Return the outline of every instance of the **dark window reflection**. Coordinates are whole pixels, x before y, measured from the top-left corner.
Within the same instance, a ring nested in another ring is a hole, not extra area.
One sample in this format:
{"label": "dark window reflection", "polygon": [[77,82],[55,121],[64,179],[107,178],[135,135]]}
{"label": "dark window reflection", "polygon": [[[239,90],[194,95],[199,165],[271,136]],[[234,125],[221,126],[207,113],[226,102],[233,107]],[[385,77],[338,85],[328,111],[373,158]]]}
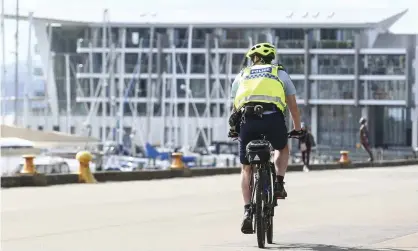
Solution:
{"label": "dark window reflection", "polygon": [[[327,105],[323,106],[318,106],[318,133],[317,140],[318,144],[326,146],[335,147],[341,147],[354,148],[358,140],[358,119],[361,115],[361,108],[357,107],[350,106],[334,105]],[[337,152],[341,149],[337,148],[336,151]]]}
{"label": "dark window reflection", "polygon": [[361,63],[363,67],[361,74],[366,75],[405,75],[405,55],[361,55]]}
{"label": "dark window reflection", "polygon": [[390,80],[388,81],[362,81],[361,84],[360,99],[383,100],[406,100],[406,88],[405,81],[401,80]]}
{"label": "dark window reflection", "polygon": [[354,74],[354,55],[315,55],[311,61],[312,63],[312,74],[337,74],[345,75]]}
{"label": "dark window reflection", "polygon": [[318,80],[310,83],[311,91],[311,99],[354,99],[354,81],[346,80]]}

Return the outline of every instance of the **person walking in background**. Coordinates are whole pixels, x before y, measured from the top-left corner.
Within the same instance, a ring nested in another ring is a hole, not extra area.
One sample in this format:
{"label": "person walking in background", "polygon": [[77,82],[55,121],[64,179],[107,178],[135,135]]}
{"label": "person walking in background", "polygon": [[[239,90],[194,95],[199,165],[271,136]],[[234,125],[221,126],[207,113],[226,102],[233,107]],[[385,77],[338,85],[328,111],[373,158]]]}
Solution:
{"label": "person walking in background", "polygon": [[364,150],[366,150],[369,155],[369,159],[367,159],[371,162],[374,160],[372,152],[370,147],[369,140],[369,135],[366,123],[368,123],[367,122],[366,118],[362,117],[359,122],[360,124],[360,128],[359,132],[360,136],[360,142]]}
{"label": "person walking in background", "polygon": [[314,139],[313,135],[310,132],[307,126],[303,123],[302,123],[301,127],[305,132],[304,136],[299,139],[299,148],[301,152],[302,156],[302,160],[304,165],[303,168],[304,171],[308,173],[309,169],[310,156],[312,148],[316,145]]}

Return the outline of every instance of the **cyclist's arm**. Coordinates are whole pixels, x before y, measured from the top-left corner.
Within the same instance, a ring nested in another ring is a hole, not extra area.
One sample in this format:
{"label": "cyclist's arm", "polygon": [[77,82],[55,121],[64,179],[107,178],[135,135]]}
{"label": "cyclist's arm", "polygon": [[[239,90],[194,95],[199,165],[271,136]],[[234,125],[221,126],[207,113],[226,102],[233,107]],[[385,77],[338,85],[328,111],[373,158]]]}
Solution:
{"label": "cyclist's arm", "polygon": [[242,70],[235,78],[232,84],[231,89],[230,98],[231,98],[230,102],[232,103],[232,111],[230,112],[234,112],[235,110],[235,106],[234,108],[233,102],[235,98],[239,85],[239,79],[241,75]]}
{"label": "cyclist's arm", "polygon": [[300,115],[298,107],[296,100],[296,89],[289,75],[284,71],[279,71],[278,75],[284,84],[286,96],[286,102],[288,107],[291,114],[294,125],[294,129],[298,131],[301,130],[301,124]]}

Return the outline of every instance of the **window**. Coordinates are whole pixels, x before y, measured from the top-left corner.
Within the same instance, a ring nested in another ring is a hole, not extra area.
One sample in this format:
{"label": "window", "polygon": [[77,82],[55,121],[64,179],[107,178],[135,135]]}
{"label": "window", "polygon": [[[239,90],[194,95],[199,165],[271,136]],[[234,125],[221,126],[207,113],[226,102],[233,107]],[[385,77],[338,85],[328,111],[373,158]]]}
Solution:
{"label": "window", "polygon": [[341,75],[354,74],[354,55],[316,55],[312,60],[312,74],[326,74],[332,75],[330,74]]}
{"label": "window", "polygon": [[190,86],[191,94],[193,98],[205,98],[206,96],[206,80],[204,79],[190,79]]}
{"label": "window", "polygon": [[285,67],[289,74],[303,74],[304,72],[304,56],[302,55],[283,55],[279,54],[278,57],[277,61]]}
{"label": "window", "polygon": [[205,63],[205,54],[201,53],[194,53],[192,54],[191,55],[191,73],[205,73],[205,68],[206,70]]}
{"label": "window", "polygon": [[310,86],[311,90],[311,99],[354,99],[354,81],[338,80],[319,80],[312,82]]}
{"label": "window", "polygon": [[324,105],[318,107],[318,133],[317,140],[318,144],[329,147],[341,147],[354,148],[358,140],[358,120],[361,116],[361,108],[357,107],[350,106],[334,105]]}
{"label": "window", "polygon": [[363,68],[362,74],[367,75],[404,75],[406,66],[405,55],[362,55],[360,59],[362,64]]}
{"label": "window", "polygon": [[401,80],[394,80],[378,81],[374,80],[372,81],[363,81],[360,83],[361,87],[360,95],[360,99],[383,100],[406,100],[406,85],[405,81]]}
{"label": "window", "polygon": [[304,80],[292,80],[293,83],[296,89],[296,95],[297,99],[304,99],[305,95]]}

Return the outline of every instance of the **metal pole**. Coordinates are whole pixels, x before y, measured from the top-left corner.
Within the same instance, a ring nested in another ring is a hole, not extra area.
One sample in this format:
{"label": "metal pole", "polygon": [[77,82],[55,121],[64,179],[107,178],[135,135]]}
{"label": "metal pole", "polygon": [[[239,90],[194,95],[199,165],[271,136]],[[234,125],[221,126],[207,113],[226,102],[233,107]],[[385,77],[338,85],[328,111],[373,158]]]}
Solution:
{"label": "metal pole", "polygon": [[[5,34],[4,15],[4,0],[1,0],[1,9],[2,7],[1,14],[1,27],[2,47],[2,64],[1,81],[1,85],[5,84],[6,75],[6,71],[5,60],[6,62],[5,53]],[[4,121],[4,117],[5,113],[4,108],[4,101],[1,101],[1,122],[3,125]]]}
{"label": "metal pole", "polygon": [[217,120],[218,119],[221,117],[220,96],[220,87],[221,89],[220,82],[220,60],[219,43],[219,39],[217,38],[215,38],[215,83],[215,92],[216,106],[216,110],[215,115]]}
{"label": "metal pole", "polygon": [[45,96],[44,103],[45,101],[45,107],[43,111],[44,113],[44,124],[45,122],[44,130],[49,130],[48,126],[48,122],[50,119],[48,118],[49,112],[50,103],[49,98],[48,88],[47,86],[52,83],[50,83],[51,77],[53,70],[54,54],[52,54],[52,36],[53,36],[51,23],[49,23],[48,26],[48,55],[46,79]]}
{"label": "metal pole", "polygon": [[176,57],[177,59],[177,53],[175,49],[175,47],[172,47],[173,54],[172,61],[173,72],[172,79],[172,84],[171,88],[172,92],[173,95],[172,100],[174,104],[173,112],[174,120],[174,138],[173,142],[175,147],[179,145],[180,144],[179,137],[179,119],[178,115],[179,107],[178,101],[177,84],[177,77],[176,79],[177,71],[177,62]]}
{"label": "metal pole", "polygon": [[166,146],[167,141],[166,139],[165,130],[167,126],[166,109],[166,74],[167,73],[163,72],[162,77],[162,87],[161,112],[162,119],[163,124],[161,132],[161,144],[162,146]]}
{"label": "metal pole", "polygon": [[[111,44],[109,45],[110,47],[109,54],[110,52],[110,61],[109,68],[112,70],[109,70],[109,80],[108,84],[109,88],[108,95],[106,98],[109,105],[109,114],[110,118],[114,119],[115,115],[115,85],[114,69],[115,65],[116,58],[115,51],[115,46],[110,39]],[[115,130],[118,128],[114,128],[110,127],[111,129],[107,135],[106,137],[107,139],[111,138],[111,141],[116,141],[116,135]],[[109,33],[109,36],[111,36],[111,33]]]}
{"label": "metal pole", "polygon": [[205,109],[206,115],[206,119],[208,122],[208,138],[212,141],[213,135],[212,137],[213,128],[213,124],[214,124],[211,118],[211,108],[210,110],[211,102],[211,97],[210,80],[211,82],[210,75],[210,50],[211,52],[210,46],[210,42],[211,36],[208,32],[205,37],[205,48],[206,46],[205,55],[205,88],[206,100],[205,98],[206,104],[206,111]]}
{"label": "metal pole", "polygon": [[148,69],[147,88],[147,92],[146,119],[146,138],[147,142],[150,142],[153,137],[152,136],[151,118],[153,115],[153,109],[150,107],[155,105],[154,104],[153,100],[154,96],[152,90],[152,76],[153,70],[152,72],[153,64],[153,55],[154,41],[154,37],[155,29],[153,25],[150,28],[150,39],[149,43],[148,62]]}
{"label": "metal pole", "polygon": [[102,130],[101,136],[103,144],[106,140],[106,114],[107,110],[106,103],[106,96],[108,77],[106,76],[107,74],[107,59],[105,50],[107,47],[107,17],[108,11],[109,10],[105,9],[103,15],[102,36],[102,48],[104,48],[103,52],[102,53],[102,77],[103,79],[101,88],[102,92],[101,91],[102,105],[102,115],[101,119],[102,125],[101,124]]}
{"label": "metal pole", "polygon": [[[124,120],[124,89],[125,83],[124,85],[125,78],[124,80],[125,70],[125,52],[120,53],[119,64],[119,86],[118,84],[119,92],[119,112],[118,110],[119,118],[119,127],[118,142],[119,144],[123,144],[123,140],[124,132],[123,134]],[[121,36],[120,40],[121,42],[121,46],[122,52],[125,48],[126,42],[126,28],[122,28],[120,31]],[[132,146],[134,146],[134,140],[132,137]]]}
{"label": "metal pole", "polygon": [[70,83],[71,85],[70,78],[70,60],[68,52],[65,56],[66,76],[66,115],[67,133],[71,133],[71,94]]}
{"label": "metal pole", "polygon": [[18,74],[19,68],[19,0],[16,0],[16,25],[15,44],[15,91],[14,110],[14,125],[18,126],[18,110],[19,82],[19,72]]}
{"label": "metal pole", "polygon": [[[189,115],[190,98],[189,94],[190,90],[190,81],[191,67],[191,63],[193,35],[193,26],[189,24],[188,31],[188,39],[187,58],[187,62],[186,69],[187,77],[185,81],[186,87],[185,85],[186,94],[185,111],[185,115],[184,119],[187,121],[190,121]],[[189,123],[185,122],[184,125],[183,145],[188,146],[190,146],[189,133],[190,135],[189,128]],[[199,115],[200,114],[196,113],[195,115],[198,119]]]}
{"label": "metal pole", "polygon": [[30,11],[28,21],[29,25],[28,30],[28,47],[27,66],[28,80],[27,82],[23,84],[24,92],[24,109],[23,107],[24,115],[23,117],[24,119],[23,123],[24,127],[28,127],[30,119],[28,118],[29,116],[29,85],[32,85],[33,79],[32,55],[31,39],[32,29],[32,25],[33,13],[31,12]]}
{"label": "metal pole", "polygon": [[231,109],[232,101],[230,97],[231,93],[231,87],[232,87],[230,83],[232,83],[233,79],[232,72],[232,53],[228,53],[227,56],[227,65],[226,84],[226,92],[224,96],[224,98],[226,105],[225,104],[226,107],[224,112],[225,120],[225,128],[228,128],[229,124],[229,122],[228,122]]}

